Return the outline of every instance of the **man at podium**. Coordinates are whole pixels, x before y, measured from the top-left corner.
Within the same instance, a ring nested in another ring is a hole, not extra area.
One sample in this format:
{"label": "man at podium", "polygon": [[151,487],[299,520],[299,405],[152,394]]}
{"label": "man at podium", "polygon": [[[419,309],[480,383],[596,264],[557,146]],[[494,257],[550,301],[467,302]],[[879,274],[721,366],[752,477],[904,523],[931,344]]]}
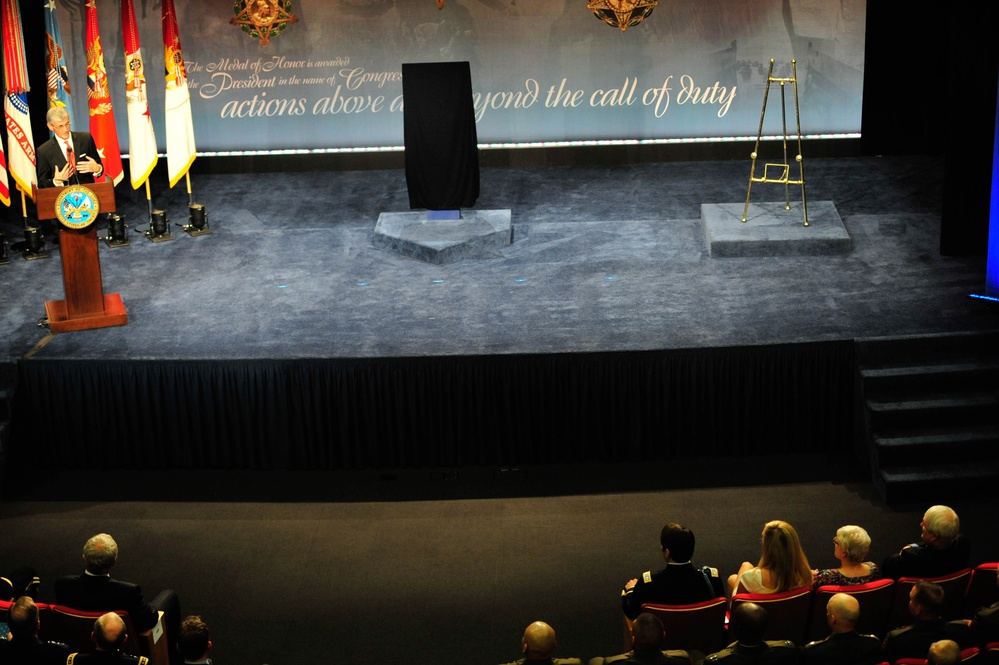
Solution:
{"label": "man at podium", "polygon": [[52,107],[46,114],[47,126],[55,135],[36,149],[38,188],[79,184],[92,183],[103,175],[103,166],[92,136],[86,132],[71,132],[69,113],[63,107]]}

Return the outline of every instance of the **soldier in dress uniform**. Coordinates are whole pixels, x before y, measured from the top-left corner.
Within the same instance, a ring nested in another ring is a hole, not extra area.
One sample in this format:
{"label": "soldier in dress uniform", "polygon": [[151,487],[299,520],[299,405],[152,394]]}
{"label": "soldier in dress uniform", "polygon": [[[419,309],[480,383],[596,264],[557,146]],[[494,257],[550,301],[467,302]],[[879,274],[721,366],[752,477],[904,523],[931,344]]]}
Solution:
{"label": "soldier in dress uniform", "polygon": [[795,644],[788,640],[773,640],[767,641],[763,639],[768,623],[766,610],[754,603],[742,603],[732,612],[730,628],[737,640],[723,650],[710,655],[704,660],[705,665],[720,663],[727,665],[796,665],[799,661],[799,653]]}
{"label": "soldier in dress uniform", "polygon": [[944,599],[944,589],[939,585],[919,579],[910,592],[909,610],[914,620],[912,624],[889,632],[883,644],[883,660],[892,663],[901,658],[916,658],[925,659],[928,649],[933,642],[946,639],[953,640],[963,647],[971,645],[971,629],[965,621],[945,621],[940,614]]}
{"label": "soldier in dress uniform", "polygon": [[857,632],[855,628],[860,615],[860,605],[856,598],[843,592],[832,596],[827,603],[826,619],[831,631],[830,635],[824,639],[811,642],[805,646],[802,655],[802,665],[874,665],[881,662],[881,640],[873,635],[864,635]]}
{"label": "soldier in dress uniform", "polygon": [[629,580],[622,591],[622,608],[628,619],[634,619],[641,611],[642,604],[649,603],[673,605],[692,604],[724,596],[723,586],[717,570],[706,566],[698,569],[691,564],[695,542],[693,532],[682,525],[670,522],[662,528],[660,540],[663,556],[666,561],[666,567],[655,573],[646,570],[640,578]]}
{"label": "soldier in dress uniform", "polygon": [[660,650],[666,635],[661,619],[650,613],[641,613],[634,621],[632,627],[632,651],[615,656],[595,658],[590,660],[588,665],[628,665],[632,664],[651,665],[691,665],[693,659],[687,651],[679,650]]}

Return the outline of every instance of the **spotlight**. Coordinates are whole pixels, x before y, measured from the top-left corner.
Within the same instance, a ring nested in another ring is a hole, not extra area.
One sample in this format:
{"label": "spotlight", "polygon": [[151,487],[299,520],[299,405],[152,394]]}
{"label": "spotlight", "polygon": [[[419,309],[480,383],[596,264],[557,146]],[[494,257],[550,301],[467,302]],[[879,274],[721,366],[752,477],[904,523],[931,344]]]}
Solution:
{"label": "spotlight", "polygon": [[26,247],[22,256],[27,260],[33,260],[37,259],[48,258],[49,255],[45,248],[44,238],[42,229],[37,227],[25,226],[24,235]]}
{"label": "spotlight", "polygon": [[108,226],[107,230],[108,234],[104,239],[105,243],[111,248],[131,245],[125,232],[127,228],[124,215],[116,213],[109,213],[107,216]]}
{"label": "spotlight", "polygon": [[166,212],[162,210],[153,210],[151,213],[149,228],[144,234],[153,242],[160,242],[174,240],[170,231],[169,220],[166,215]]}
{"label": "spotlight", "polygon": [[182,227],[190,236],[199,236],[213,233],[208,224],[208,215],[206,210],[204,204],[195,203],[191,203],[189,207],[189,224]]}

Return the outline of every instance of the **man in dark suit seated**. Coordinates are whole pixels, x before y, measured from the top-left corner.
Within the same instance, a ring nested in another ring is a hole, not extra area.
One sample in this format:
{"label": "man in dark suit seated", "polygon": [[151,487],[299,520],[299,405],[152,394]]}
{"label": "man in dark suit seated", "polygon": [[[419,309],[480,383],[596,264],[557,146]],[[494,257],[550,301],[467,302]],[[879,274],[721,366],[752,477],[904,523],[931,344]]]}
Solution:
{"label": "man in dark suit seated", "polygon": [[164,612],[164,622],[170,645],[174,643],[179,628],[180,616],[179,598],[173,590],[164,590],[157,595],[151,603],[147,603],[138,585],[113,579],[110,575],[111,568],[117,563],[118,546],[109,534],[99,534],[90,538],[83,547],[84,574],[63,577],[55,581],[54,592],[58,603],[74,609],[86,611],[126,611],[137,631],[144,632],[154,627],[158,621],[158,611]]}
{"label": "man in dark suit seated", "polygon": [[882,577],[898,580],[902,577],[921,578],[930,578],[943,576],[967,568],[970,560],[970,542],[960,535],[960,521],[955,511],[948,506],[934,505],[927,510],[920,524],[921,530],[921,542],[907,545],[899,552],[886,558],[881,569]]}
{"label": "man in dark suit seated", "polygon": [[921,580],[915,584],[910,593],[909,610],[914,619],[913,624],[889,632],[883,644],[883,655],[881,660],[892,663],[901,658],[916,658],[925,659],[930,645],[939,640],[953,640],[962,647],[971,646],[971,628],[963,621],[946,622],[940,615],[944,600],[944,590],[937,584]]}
{"label": "man in dark suit seated", "polygon": [[615,656],[594,658],[589,661],[589,665],[633,664],[652,665],[691,665],[692,659],[688,651],[676,650],[662,651],[661,646],[666,636],[664,627],[660,619],[651,613],[640,613],[632,625],[632,651]]}
{"label": "man in dark suit seated", "polygon": [[535,621],[526,628],[522,640],[522,652],[525,657],[506,665],[582,665],[582,661],[578,658],[552,658],[557,643],[554,629],[546,623],[541,621]]}
{"label": "man in dark suit seated", "polygon": [[121,617],[113,612],[109,612],[96,619],[92,636],[96,651],[89,653],[73,653],[66,660],[66,665],[148,665],[148,658],[136,656],[124,653],[120,650],[127,637],[124,623]]}
{"label": "man in dark suit seated", "polygon": [[0,639],[0,663],[8,663],[20,665],[63,665],[71,651],[66,644],[55,642],[43,642],[38,636],[40,622],[38,609],[31,597],[26,595],[17,599],[8,611],[7,624],[10,631],[9,640]]}
{"label": "man in dark suit seated", "polygon": [[737,640],[721,651],[710,655],[704,661],[705,665],[720,663],[727,665],[796,665],[799,661],[798,649],[791,641],[785,640],[764,641],[763,636],[768,625],[768,617],[765,609],[754,603],[742,603],[732,612],[730,628]]}
{"label": "man in dark suit seated", "polygon": [[717,569],[706,567],[695,569],[691,562],[694,551],[695,541],[692,531],[677,523],[668,523],[661,531],[660,543],[667,566],[654,574],[649,571],[644,572],[641,579],[636,578],[627,582],[622,592],[622,608],[628,619],[634,619],[641,611],[642,603],[677,605],[698,603],[725,595]]}
{"label": "man in dark suit seated", "polygon": [[802,664],[807,665],[874,665],[881,662],[881,640],[875,636],[859,634],[855,628],[860,615],[860,605],[856,598],[843,592],[832,596],[827,603],[826,619],[832,633],[827,638],[811,642],[805,646],[802,655]]}
{"label": "man in dark suit seated", "polygon": [[[982,645],[999,642],[999,600],[989,606],[978,609],[973,618],[968,622],[972,629],[974,634],[974,638],[977,644]],[[999,587],[999,569],[997,569],[997,587]]]}

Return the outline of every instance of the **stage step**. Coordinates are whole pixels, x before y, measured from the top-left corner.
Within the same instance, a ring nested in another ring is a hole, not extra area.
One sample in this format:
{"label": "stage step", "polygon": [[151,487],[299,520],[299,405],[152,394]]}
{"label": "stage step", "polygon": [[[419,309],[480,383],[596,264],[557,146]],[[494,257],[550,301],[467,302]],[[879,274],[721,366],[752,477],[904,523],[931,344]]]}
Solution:
{"label": "stage step", "polygon": [[898,503],[914,500],[938,501],[972,494],[999,480],[999,332],[978,334],[960,334],[866,340],[857,340],[859,396],[865,427],[863,435],[868,447],[873,481],[887,502]]}

